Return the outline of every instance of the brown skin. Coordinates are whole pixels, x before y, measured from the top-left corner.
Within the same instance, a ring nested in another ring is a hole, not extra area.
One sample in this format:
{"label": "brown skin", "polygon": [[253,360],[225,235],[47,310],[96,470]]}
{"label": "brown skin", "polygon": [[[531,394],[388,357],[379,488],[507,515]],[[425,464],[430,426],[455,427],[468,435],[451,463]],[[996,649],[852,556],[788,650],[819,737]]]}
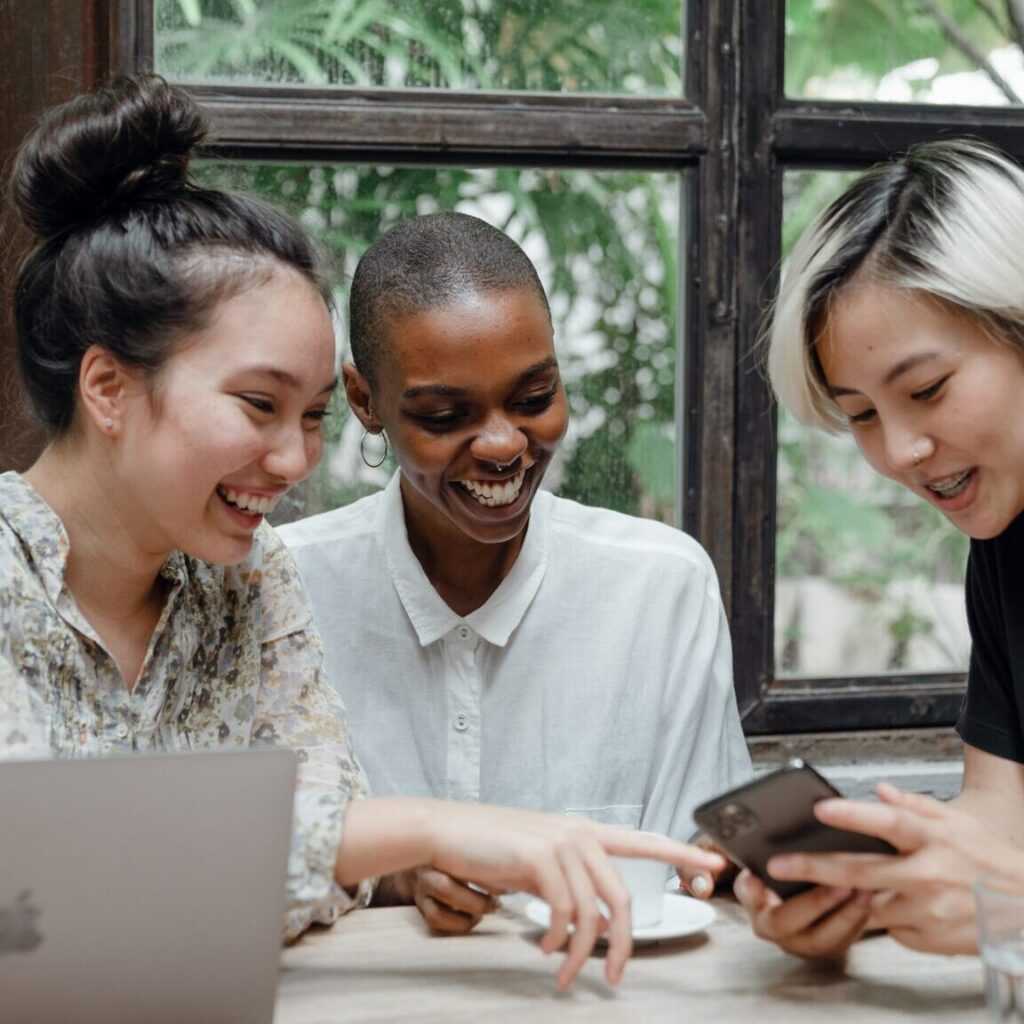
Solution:
{"label": "brown skin", "polygon": [[[484,604],[510,571],[521,549],[533,498],[568,425],[568,407],[555,356],[552,328],[545,305],[531,289],[467,295],[447,307],[413,313],[392,321],[372,387],[351,362],[342,369],[349,405],[370,433],[385,431],[402,471],[401,488],[410,543],[432,585],[451,608],[464,616]],[[495,898],[478,892],[435,868],[424,867],[382,880],[377,903],[415,903],[433,930],[454,934],[467,932],[498,905]],[[458,481],[507,482],[526,470],[519,496],[509,505],[493,509],[481,505]]]}
{"label": "brown skin", "polygon": [[[520,289],[469,296],[447,307],[410,314],[392,322],[373,387],[351,363],[344,366],[345,387],[350,406],[369,432],[385,430],[402,472],[401,486],[410,543],[434,588],[458,614],[467,614],[484,604],[511,569],[521,548],[532,500],[568,425],[568,407],[555,356],[551,325],[544,304],[532,290]],[[526,471],[520,493],[512,505],[485,508],[457,481],[508,482],[521,470]]]}
{"label": "brown skin", "polygon": [[[405,517],[410,543],[432,585],[452,609],[463,616],[484,605],[510,571],[520,552],[533,498],[568,426],[568,405],[556,362],[551,322],[541,298],[529,288],[465,295],[449,306],[414,313],[392,320],[372,386],[352,363],[345,364],[343,375],[349,404],[366,429],[374,434],[385,431],[400,466]],[[431,928],[444,933],[466,933],[498,905],[493,896],[481,894],[436,868],[424,867],[382,880],[377,903],[414,902]],[[506,483],[525,470],[520,493],[513,502],[493,509],[482,505],[459,481]],[[691,888],[699,876],[696,893],[704,898],[712,893],[711,872],[685,869],[680,875]]]}

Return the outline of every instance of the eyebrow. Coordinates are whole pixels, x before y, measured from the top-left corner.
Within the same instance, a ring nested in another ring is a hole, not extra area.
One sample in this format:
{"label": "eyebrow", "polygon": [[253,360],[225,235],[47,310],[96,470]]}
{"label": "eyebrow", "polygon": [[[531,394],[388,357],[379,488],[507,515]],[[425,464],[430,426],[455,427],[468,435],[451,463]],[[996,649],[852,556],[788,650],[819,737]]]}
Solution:
{"label": "eyebrow", "polygon": [[[241,371],[240,375],[250,374],[260,376],[268,377],[294,389],[300,389],[301,383],[295,376],[288,372],[272,366],[254,366]],[[338,383],[338,377],[336,376],[316,394],[319,395],[335,391]]]}
{"label": "eyebrow", "polygon": [[[403,398],[410,399],[426,395],[445,397],[464,397],[467,393],[466,389],[440,384],[433,385],[429,384],[415,386],[406,390],[403,394]],[[516,387],[519,387],[553,367],[557,367],[557,360],[553,357],[549,357],[536,363],[520,374],[516,382]]]}
{"label": "eyebrow", "polygon": [[[901,376],[925,362],[936,358],[940,353],[929,351],[910,356],[898,363],[890,369],[883,379],[885,385],[891,384]],[[861,394],[855,389],[838,386],[828,388],[829,395],[834,398],[846,395]]]}

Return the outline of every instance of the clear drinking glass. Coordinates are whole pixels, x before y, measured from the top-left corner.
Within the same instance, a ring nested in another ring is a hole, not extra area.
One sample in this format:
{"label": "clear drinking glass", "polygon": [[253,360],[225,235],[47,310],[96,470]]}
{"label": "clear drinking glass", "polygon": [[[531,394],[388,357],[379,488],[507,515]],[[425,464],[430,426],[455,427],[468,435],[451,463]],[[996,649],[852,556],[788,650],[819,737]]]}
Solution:
{"label": "clear drinking glass", "polygon": [[975,883],[980,954],[986,971],[986,988],[989,1019],[995,1024],[1024,1024],[1024,878],[1011,878],[988,874]]}

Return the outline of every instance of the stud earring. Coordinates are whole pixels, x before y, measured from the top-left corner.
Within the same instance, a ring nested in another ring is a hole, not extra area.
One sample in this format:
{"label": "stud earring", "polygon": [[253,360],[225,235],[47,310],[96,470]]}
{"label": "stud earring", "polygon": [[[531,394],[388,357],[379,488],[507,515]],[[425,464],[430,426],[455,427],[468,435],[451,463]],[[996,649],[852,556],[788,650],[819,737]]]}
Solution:
{"label": "stud earring", "polygon": [[113,429],[114,425],[113,419],[109,417],[105,417],[103,421],[103,425],[104,429],[109,430]]}

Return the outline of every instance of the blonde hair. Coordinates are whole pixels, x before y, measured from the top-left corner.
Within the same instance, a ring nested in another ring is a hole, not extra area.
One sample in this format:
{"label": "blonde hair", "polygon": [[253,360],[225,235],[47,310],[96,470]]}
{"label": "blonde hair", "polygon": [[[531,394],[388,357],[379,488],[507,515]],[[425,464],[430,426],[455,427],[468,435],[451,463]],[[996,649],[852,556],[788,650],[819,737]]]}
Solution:
{"label": "blonde hair", "polygon": [[857,276],[867,275],[884,286],[923,292],[980,323],[991,336],[1024,350],[1024,171],[1000,152],[976,141],[958,140],[922,144],[901,158],[868,171],[814,219],[794,247],[786,263],[766,334],[768,376],[779,402],[800,421],[833,432],[847,427],[846,417],[829,395],[814,347],[838,293]]}

